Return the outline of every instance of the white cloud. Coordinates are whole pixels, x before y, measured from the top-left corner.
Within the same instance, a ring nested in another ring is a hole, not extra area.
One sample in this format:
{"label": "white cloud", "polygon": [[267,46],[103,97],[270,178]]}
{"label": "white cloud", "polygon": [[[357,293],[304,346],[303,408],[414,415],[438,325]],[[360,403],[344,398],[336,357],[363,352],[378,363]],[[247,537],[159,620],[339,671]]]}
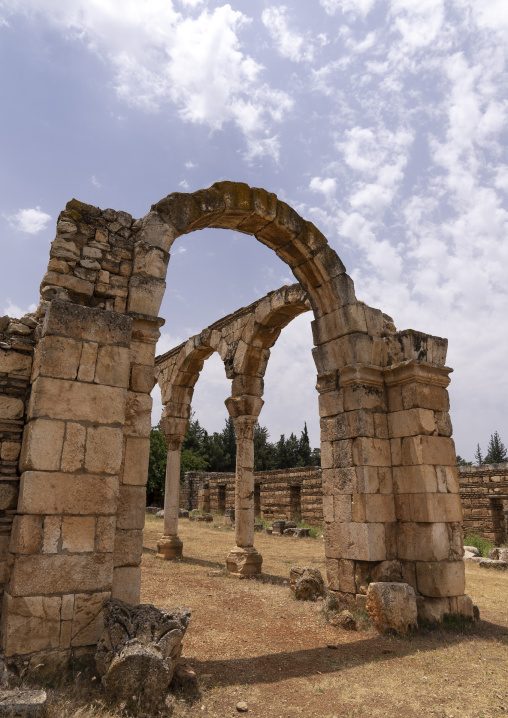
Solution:
{"label": "white cloud", "polygon": [[102,187],[102,183],[94,176],[96,175],[92,175],[91,180],[92,183],[95,187],[100,188]]}
{"label": "white cloud", "polygon": [[8,297],[7,303],[4,307],[3,314],[8,316],[12,318],[20,318],[29,313],[33,313],[37,309],[36,305],[32,303],[25,309],[16,304],[10,299]]}
{"label": "white cloud", "polygon": [[314,54],[314,49],[308,38],[289,27],[287,16],[288,10],[286,6],[280,5],[278,6],[270,6],[264,10],[261,17],[262,21],[275,43],[278,53],[283,57],[295,62],[311,62]]}
{"label": "white cloud", "polygon": [[309,184],[309,188],[313,191],[322,193],[328,200],[335,194],[336,188],[336,180],[333,178],[327,178],[313,177]]}
{"label": "white cloud", "polygon": [[185,167],[188,169],[193,169],[198,167],[199,166],[198,164],[190,160],[185,163]]}
{"label": "white cloud", "polygon": [[189,184],[185,179],[179,182],[179,186],[184,189],[189,189]]}
{"label": "white cloud", "polygon": [[42,211],[39,205],[35,208],[21,209],[16,213],[12,215],[4,215],[8,221],[11,227],[17,231],[33,235],[35,235],[46,229],[48,222],[52,219],[50,215]]}
{"label": "white cloud", "polygon": [[360,16],[364,19],[375,5],[376,0],[320,0],[321,5],[329,15],[333,15],[339,10],[345,13],[350,13],[354,16]]}

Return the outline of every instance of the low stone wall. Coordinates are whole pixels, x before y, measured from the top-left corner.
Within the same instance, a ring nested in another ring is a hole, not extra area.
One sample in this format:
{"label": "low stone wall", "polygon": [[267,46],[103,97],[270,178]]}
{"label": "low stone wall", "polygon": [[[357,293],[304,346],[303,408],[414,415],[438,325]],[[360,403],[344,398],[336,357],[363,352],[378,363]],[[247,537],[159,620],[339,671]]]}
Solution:
{"label": "low stone wall", "polygon": [[459,486],[464,518],[463,520],[464,534],[473,533],[494,542],[497,547],[508,540],[508,463],[474,466],[464,466],[458,468]]}
{"label": "low stone wall", "polygon": [[[322,486],[321,469],[317,467],[299,467],[289,469],[255,472],[255,514],[268,521],[279,519],[299,519],[312,525],[323,524]],[[191,510],[198,509],[220,513],[235,507],[235,474],[231,472],[186,472],[180,495],[180,507]]]}

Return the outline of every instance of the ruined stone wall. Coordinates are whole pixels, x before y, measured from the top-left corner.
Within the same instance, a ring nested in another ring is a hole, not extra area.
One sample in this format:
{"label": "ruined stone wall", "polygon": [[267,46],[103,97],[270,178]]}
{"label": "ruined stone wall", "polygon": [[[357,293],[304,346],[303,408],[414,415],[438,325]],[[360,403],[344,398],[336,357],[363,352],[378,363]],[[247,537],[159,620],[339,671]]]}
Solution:
{"label": "ruined stone wall", "polygon": [[508,512],[508,463],[500,464],[473,466],[463,466],[458,468],[459,487],[463,510],[463,520],[464,534],[471,533],[481,536],[493,542],[498,546],[508,540],[508,528],[507,524]]}
{"label": "ruined stone wall", "polygon": [[[323,524],[323,510],[321,469],[317,467],[298,467],[288,469],[254,472],[255,484],[259,484],[259,511],[257,515],[268,521],[295,518],[291,497],[291,488],[299,488],[300,507],[299,516],[301,520],[312,525]],[[210,510],[215,513],[220,513],[220,504],[219,495],[220,487],[225,487],[225,509],[232,509],[235,505],[235,474],[231,472],[187,472],[184,477],[183,487],[180,495],[180,506],[190,510],[198,508],[198,496],[200,489],[207,485],[210,491]]]}

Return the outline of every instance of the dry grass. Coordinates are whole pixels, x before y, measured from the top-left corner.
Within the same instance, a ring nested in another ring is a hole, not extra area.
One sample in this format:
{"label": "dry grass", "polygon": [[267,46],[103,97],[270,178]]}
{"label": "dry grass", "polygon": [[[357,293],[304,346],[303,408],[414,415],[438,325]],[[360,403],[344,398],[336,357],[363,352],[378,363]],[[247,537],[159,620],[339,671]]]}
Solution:
{"label": "dry grass", "polygon": [[[508,614],[507,610],[508,576],[505,572],[490,572],[473,565],[467,565],[467,590],[480,609],[482,621],[477,625],[448,629],[423,630],[411,637],[383,637],[368,629],[349,634],[325,623],[321,604],[297,602],[291,596],[286,584],[291,566],[308,564],[324,569],[323,540],[278,538],[256,533],[256,545],[263,556],[267,582],[239,580],[225,574],[207,575],[223,566],[224,556],[234,543],[234,532],[207,524],[181,521],[180,535],[184,543],[185,560],[170,564],[154,557],[156,542],[162,531],[162,522],[150,516],[147,520],[144,541],[142,601],[162,606],[184,605],[192,610],[192,618],[184,643],[184,657],[200,677],[201,696],[193,705],[177,699],[174,718],[191,718],[197,716],[235,716],[235,704],[242,699],[249,704],[249,715],[270,717],[317,716],[324,718],[348,716],[431,716],[463,718],[488,718],[508,714]],[[63,718],[116,718],[117,714],[98,704],[89,705],[101,695],[89,695],[90,683],[84,679],[67,689],[53,692],[49,716]]]}

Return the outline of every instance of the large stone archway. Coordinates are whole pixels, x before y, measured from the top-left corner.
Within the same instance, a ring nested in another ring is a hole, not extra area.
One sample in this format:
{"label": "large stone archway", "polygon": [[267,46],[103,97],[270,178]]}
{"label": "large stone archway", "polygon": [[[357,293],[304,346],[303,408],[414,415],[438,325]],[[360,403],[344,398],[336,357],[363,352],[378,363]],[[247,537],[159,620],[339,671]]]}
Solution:
{"label": "large stone archway", "polygon": [[[416,589],[422,615],[440,617],[447,612],[469,613],[471,605],[464,593],[460,502],[448,411],[446,341],[410,330],[398,333],[383,313],[356,300],[352,281],[324,235],[273,194],[238,183],[225,182],[192,194],[173,194],[157,203],[143,219],[134,221],[128,213],[97,209],[73,200],[60,215],[47,272],[41,284],[41,305],[34,315],[0,325],[0,370],[10,388],[18,381],[22,398],[0,402],[0,417],[9,430],[2,434],[1,457],[15,456],[21,428],[25,429],[20,460],[5,458],[10,485],[20,484],[19,498],[10,500],[5,527],[12,525],[10,543],[4,542],[2,645],[7,656],[24,656],[33,666],[48,660],[63,662],[96,644],[102,599],[110,594],[135,603],[139,600],[141,548],[155,348],[162,320],[158,320],[171,244],[177,236],[206,227],[227,227],[253,235],[284,259],[307,294],[314,314],[313,329],[320,409],[326,551],[330,587],[351,603],[365,580],[403,580]],[[175,399],[170,410],[172,418],[185,420],[189,404]]]}

